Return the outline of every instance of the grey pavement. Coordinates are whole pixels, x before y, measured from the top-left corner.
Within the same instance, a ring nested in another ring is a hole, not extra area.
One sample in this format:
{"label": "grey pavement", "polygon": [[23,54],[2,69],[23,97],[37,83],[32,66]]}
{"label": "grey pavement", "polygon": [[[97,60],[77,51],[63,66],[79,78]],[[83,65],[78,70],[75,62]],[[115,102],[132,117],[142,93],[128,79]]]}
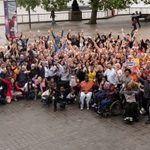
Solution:
{"label": "grey pavement", "polygon": [[80,111],[77,105],[70,106],[70,104],[65,111],[61,111],[53,112],[52,106],[48,107],[43,105],[38,101],[21,101],[17,102],[13,102],[12,104],[4,106],[0,106],[0,150],[99,150],[97,149],[106,150],[150,150],[149,138],[150,140],[150,126],[144,124],[144,118],[138,123],[131,125],[124,124],[121,116],[119,117],[102,118],[96,115],[93,111],[89,110]]}
{"label": "grey pavement", "polygon": [[[94,36],[96,28],[100,33],[107,34],[111,32],[115,35],[121,34],[121,29],[123,28],[126,34],[127,33],[131,33],[132,28],[131,21],[131,16],[122,16],[120,17],[115,17],[110,19],[98,20],[96,25],[91,25],[87,24],[88,22],[89,21],[75,22],[58,22],[54,28],[54,31],[56,31],[56,33],[61,31],[61,27],[62,29],[63,27],[66,34],[68,30],[71,29],[73,33],[76,33],[82,30],[84,31],[85,35],[90,36]],[[147,22],[141,21],[142,28],[138,30],[141,37],[142,38],[147,39],[145,38],[150,38],[150,22]],[[38,30],[40,30],[42,34],[43,33],[47,32],[50,28],[51,27],[51,23],[48,23],[44,24],[33,24],[32,27],[34,34],[36,35]],[[20,25],[19,28],[20,32],[23,28],[24,31],[28,33],[29,31],[28,26]]]}
{"label": "grey pavement", "polygon": [[[89,21],[73,22],[57,22],[56,26],[54,26],[54,31],[56,31],[56,33],[61,31],[61,28],[64,28],[66,34],[69,29],[70,29],[75,33],[82,30],[82,28],[86,36],[93,36],[95,32],[95,31],[97,28],[99,32],[104,34],[105,33],[107,34],[111,32],[115,35],[120,34],[121,34],[121,29],[124,28],[124,30],[126,33],[130,33],[132,29],[131,20],[131,16],[118,16],[120,17],[115,17],[110,19],[98,20],[96,25],[93,25],[85,24]],[[51,22],[48,23],[32,24],[32,35],[30,32],[29,28],[27,24],[23,24],[19,25],[18,29],[19,33],[21,31],[28,35],[36,36],[39,34],[45,34],[51,27]],[[150,22],[146,22],[142,21],[141,23],[142,27],[139,31],[140,36],[145,39],[150,38]],[[1,32],[0,36],[3,37],[4,37],[4,26],[0,26],[0,32]],[[36,32],[40,29],[40,33]]]}

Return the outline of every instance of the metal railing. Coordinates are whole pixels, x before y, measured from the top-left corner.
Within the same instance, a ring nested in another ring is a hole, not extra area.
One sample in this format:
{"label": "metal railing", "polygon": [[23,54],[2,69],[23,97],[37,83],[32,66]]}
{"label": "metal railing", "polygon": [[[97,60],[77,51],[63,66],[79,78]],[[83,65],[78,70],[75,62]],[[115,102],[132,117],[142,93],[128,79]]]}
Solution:
{"label": "metal railing", "polygon": [[[115,15],[130,15],[136,12],[137,11],[142,13],[143,14],[150,14],[150,8],[148,7],[139,7],[141,8],[135,7],[130,7],[132,8],[128,8],[123,10],[115,10]],[[42,22],[46,22],[51,21],[50,14],[51,13],[40,13],[42,14],[38,13],[40,14],[31,14],[31,22],[33,23]],[[67,11],[59,11],[61,12],[56,12],[56,16],[55,20],[58,21],[69,21],[69,13],[71,12]],[[98,19],[102,18],[111,17],[112,14],[110,10],[108,11],[98,11],[97,18]],[[18,23],[28,23],[29,19],[28,18],[28,14],[18,14],[17,19],[18,17]],[[82,18],[83,20],[87,20],[90,19],[91,15],[91,10],[82,10]],[[0,24],[4,24],[5,19],[4,16],[0,16]]]}

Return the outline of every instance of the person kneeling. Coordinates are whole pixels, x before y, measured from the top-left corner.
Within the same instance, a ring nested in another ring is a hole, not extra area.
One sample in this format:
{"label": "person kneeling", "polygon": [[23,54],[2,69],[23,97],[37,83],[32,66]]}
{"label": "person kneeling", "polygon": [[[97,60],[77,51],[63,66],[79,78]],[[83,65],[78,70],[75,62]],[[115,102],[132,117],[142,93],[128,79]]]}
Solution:
{"label": "person kneeling", "polygon": [[59,102],[60,106],[60,109],[63,110],[64,110],[66,106],[67,100],[66,101],[67,94],[65,90],[64,86],[61,86],[59,91],[56,91],[56,92],[55,96],[56,94],[54,101],[54,111],[57,111],[57,105]]}

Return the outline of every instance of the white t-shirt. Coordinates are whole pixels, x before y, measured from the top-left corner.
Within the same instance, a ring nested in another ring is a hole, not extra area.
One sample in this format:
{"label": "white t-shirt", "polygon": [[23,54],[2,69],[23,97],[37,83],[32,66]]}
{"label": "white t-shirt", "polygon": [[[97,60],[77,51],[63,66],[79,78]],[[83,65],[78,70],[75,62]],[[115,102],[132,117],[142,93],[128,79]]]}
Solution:
{"label": "white t-shirt", "polygon": [[117,76],[115,71],[112,67],[112,69],[108,69],[104,72],[104,76],[107,76],[108,83],[109,82],[112,84],[117,84],[118,82]]}

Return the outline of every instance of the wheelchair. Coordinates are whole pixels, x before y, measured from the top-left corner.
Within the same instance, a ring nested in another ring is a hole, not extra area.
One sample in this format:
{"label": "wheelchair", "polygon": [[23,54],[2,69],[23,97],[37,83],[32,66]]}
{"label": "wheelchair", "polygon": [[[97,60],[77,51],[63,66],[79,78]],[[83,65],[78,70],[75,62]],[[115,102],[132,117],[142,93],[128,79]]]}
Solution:
{"label": "wheelchair", "polygon": [[107,97],[102,100],[99,105],[97,111],[98,115],[100,115],[104,117],[113,116],[124,115],[125,111],[124,106],[125,108],[125,99],[122,95],[121,96],[119,92],[118,94],[118,98],[113,98],[111,99],[107,98]]}

